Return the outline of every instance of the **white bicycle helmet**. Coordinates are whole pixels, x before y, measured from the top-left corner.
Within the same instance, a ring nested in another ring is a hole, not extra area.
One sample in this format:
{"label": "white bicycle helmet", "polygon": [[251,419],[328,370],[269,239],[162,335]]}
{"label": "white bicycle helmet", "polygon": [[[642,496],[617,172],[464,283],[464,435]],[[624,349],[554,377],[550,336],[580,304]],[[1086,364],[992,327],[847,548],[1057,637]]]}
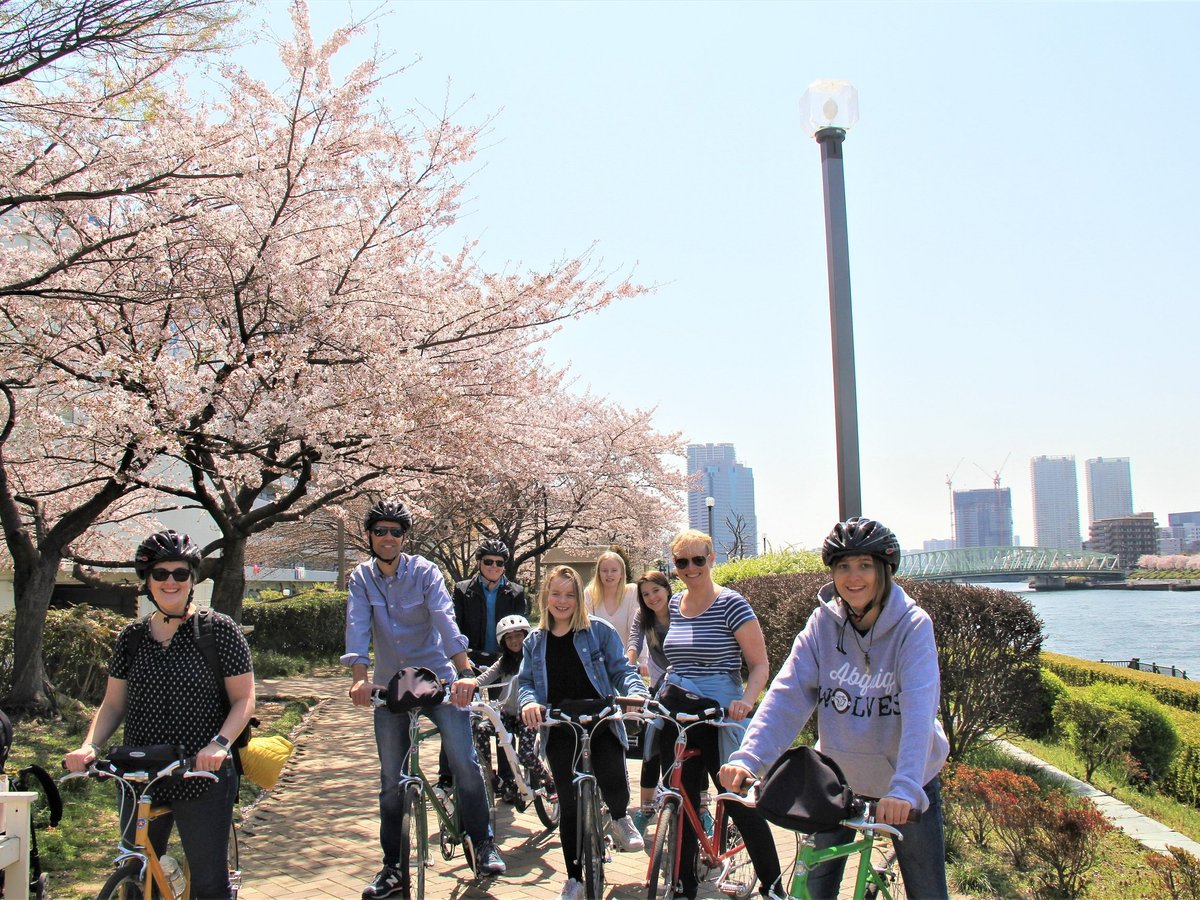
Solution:
{"label": "white bicycle helmet", "polygon": [[531,631],[531,626],[526,617],[519,615],[511,615],[503,618],[497,623],[496,632],[496,639],[498,643],[503,642],[504,637],[509,633],[515,631],[524,631],[527,633]]}

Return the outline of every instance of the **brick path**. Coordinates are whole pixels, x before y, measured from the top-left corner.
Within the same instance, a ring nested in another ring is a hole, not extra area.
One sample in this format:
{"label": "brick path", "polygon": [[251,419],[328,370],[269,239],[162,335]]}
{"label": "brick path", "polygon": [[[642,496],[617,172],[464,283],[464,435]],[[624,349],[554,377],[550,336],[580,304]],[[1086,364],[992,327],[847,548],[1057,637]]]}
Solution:
{"label": "brick path", "polygon": [[[378,843],[378,770],[370,712],[352,706],[346,695],[349,680],[341,676],[262,681],[259,686],[260,696],[317,696],[325,699],[296,740],[296,750],[274,790],[252,810],[242,829],[241,862],[243,877],[240,900],[281,900],[285,898],[326,898],[357,900],[365,883],[377,872],[381,858]],[[557,831],[547,833],[531,807],[525,814],[501,803],[497,816],[497,840],[508,866],[508,875],[490,882],[474,880],[460,853],[448,863],[435,850],[433,867],[427,870],[427,898],[556,898],[564,877],[564,866]],[[643,898],[648,855],[640,853],[615,853],[606,870],[610,898]],[[794,837],[779,830],[777,840],[783,861],[794,855]],[[436,767],[436,743],[425,744],[422,759],[426,771]],[[701,887],[700,898],[721,898],[710,884]],[[632,795],[637,796],[637,767],[631,763]]]}

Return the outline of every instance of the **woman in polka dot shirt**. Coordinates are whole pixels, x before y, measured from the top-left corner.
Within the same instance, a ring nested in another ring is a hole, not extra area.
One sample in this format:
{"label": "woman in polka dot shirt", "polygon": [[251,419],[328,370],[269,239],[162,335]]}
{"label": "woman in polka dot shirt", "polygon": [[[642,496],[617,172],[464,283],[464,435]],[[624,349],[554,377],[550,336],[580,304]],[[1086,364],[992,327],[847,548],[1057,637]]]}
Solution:
{"label": "woman in polka dot shirt", "polygon": [[[239,784],[230,749],[252,715],[255,703],[253,673],[249,648],[239,626],[231,618],[215,612],[210,614],[224,685],[218,684],[196,640],[197,619],[192,601],[195,573],[202,555],[188,536],[165,530],[151,535],[138,548],[133,566],[156,612],[127,626],[116,639],[105,695],[82,745],[63,759],[69,771],[83,771],[124,720],[124,745],[179,744],[187,756],[195,755],[195,769],[217,773],[218,780],[200,779],[162,782],[154,788],[155,801],[169,803],[173,814],[155,819],[150,826],[151,842],[162,853],[174,819],[191,872],[192,896],[200,900],[226,900],[233,897],[227,870],[227,838]],[[123,803],[122,822],[132,828],[132,805]]]}

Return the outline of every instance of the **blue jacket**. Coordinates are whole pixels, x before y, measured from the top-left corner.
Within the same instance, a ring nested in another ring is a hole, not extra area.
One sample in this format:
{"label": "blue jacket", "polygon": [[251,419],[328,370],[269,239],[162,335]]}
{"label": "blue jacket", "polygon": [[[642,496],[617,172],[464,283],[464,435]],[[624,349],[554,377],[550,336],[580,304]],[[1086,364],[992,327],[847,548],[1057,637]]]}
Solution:
{"label": "blue jacket", "polygon": [[[640,676],[625,654],[623,642],[616,629],[606,621],[592,618],[588,629],[574,632],[572,641],[587,674],[600,697],[619,696],[649,696],[648,691]],[[518,676],[518,696],[521,709],[534,703],[545,707],[548,702],[548,675],[546,665],[546,629],[538,628],[529,634],[524,643],[524,653]],[[629,746],[623,723],[615,721],[615,730],[623,746]]]}

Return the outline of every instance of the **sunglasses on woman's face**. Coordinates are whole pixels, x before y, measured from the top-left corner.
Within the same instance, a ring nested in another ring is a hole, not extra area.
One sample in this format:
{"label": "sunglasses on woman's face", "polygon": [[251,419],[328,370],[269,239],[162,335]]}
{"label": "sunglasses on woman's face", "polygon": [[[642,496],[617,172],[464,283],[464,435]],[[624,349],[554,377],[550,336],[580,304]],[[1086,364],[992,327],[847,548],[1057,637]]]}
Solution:
{"label": "sunglasses on woman's face", "polygon": [[708,561],[708,556],[694,556],[689,559],[685,557],[675,558],[674,562],[677,569],[683,570],[687,569],[690,565],[698,567],[703,567]]}
{"label": "sunglasses on woman's face", "polygon": [[159,582],[165,582],[169,579],[173,579],[178,582],[186,582],[191,579],[192,573],[190,569],[177,569],[171,570],[160,568],[151,569],[151,576],[154,581]]}
{"label": "sunglasses on woman's face", "polygon": [[372,529],[372,534],[376,537],[383,537],[390,534],[393,538],[400,538],[404,536],[405,530],[400,527],[389,527],[377,526]]}

